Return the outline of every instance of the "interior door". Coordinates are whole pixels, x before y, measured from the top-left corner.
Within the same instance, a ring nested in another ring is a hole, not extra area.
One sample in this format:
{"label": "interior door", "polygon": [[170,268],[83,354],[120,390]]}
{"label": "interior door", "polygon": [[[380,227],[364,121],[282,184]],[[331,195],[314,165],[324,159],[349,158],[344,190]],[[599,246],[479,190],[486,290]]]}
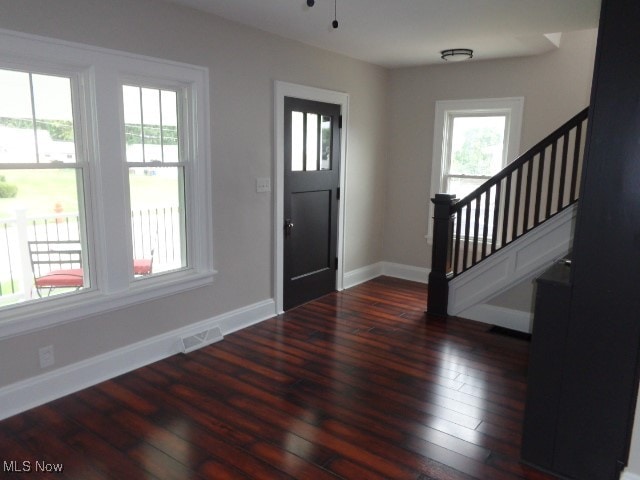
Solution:
{"label": "interior door", "polygon": [[285,97],[284,113],[284,200],[283,305],[286,310],[336,290],[338,203],[340,194],[339,187],[340,171],[340,106],[321,102]]}

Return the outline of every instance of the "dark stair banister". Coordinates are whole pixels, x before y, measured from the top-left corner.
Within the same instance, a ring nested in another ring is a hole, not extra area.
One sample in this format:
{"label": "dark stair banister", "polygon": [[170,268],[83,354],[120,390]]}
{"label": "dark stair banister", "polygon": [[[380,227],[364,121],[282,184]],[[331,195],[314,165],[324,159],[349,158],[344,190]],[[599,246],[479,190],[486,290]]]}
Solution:
{"label": "dark stair banister", "polygon": [[451,194],[436,194],[432,201],[434,205],[434,227],[431,271],[429,275],[427,314],[447,316],[448,292],[448,282],[576,202],[579,194],[579,176],[581,168],[588,111],[588,107],[535,145],[463,199],[458,200]]}

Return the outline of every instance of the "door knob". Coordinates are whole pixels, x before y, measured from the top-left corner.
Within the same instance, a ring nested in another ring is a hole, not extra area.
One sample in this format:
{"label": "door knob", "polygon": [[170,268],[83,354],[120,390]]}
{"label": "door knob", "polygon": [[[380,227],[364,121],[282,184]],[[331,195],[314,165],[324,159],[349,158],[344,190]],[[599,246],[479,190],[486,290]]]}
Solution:
{"label": "door knob", "polygon": [[294,224],[291,219],[285,219],[285,226],[284,224],[285,230],[285,234],[286,236],[290,236],[291,234],[291,232],[294,226]]}

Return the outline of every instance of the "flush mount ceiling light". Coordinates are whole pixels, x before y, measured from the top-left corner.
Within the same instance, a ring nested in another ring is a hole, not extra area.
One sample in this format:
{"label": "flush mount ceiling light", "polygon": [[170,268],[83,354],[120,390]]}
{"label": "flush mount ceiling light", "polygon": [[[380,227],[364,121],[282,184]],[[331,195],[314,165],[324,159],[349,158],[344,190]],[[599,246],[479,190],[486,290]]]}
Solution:
{"label": "flush mount ceiling light", "polygon": [[[334,0],[334,19],[332,22],[332,26],[335,30],[336,29],[338,28],[339,24],[337,20],[337,0]],[[315,4],[315,0],[306,0],[306,3],[308,7],[313,7]]]}
{"label": "flush mount ceiling light", "polygon": [[441,51],[441,58],[446,61],[455,62],[467,60],[473,58],[473,50],[467,49],[457,48],[459,49],[450,49]]}

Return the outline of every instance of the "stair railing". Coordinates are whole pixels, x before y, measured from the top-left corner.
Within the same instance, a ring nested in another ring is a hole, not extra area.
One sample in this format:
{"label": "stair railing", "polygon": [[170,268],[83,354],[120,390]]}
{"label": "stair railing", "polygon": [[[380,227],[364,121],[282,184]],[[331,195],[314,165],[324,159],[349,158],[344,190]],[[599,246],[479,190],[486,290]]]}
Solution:
{"label": "stair railing", "polygon": [[502,170],[460,201],[450,194],[436,194],[432,201],[434,205],[434,228],[431,272],[429,276],[428,313],[447,316],[448,282],[511,243],[539,225],[578,201],[588,109],[586,108],[508,165]]}

